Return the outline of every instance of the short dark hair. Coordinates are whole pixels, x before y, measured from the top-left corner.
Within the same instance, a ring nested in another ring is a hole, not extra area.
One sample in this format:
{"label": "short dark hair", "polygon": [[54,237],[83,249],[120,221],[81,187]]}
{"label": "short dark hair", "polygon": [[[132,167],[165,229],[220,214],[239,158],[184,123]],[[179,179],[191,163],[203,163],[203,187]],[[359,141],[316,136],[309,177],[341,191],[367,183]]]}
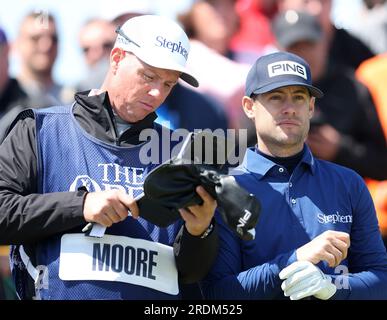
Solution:
{"label": "short dark hair", "polygon": [[258,98],[259,94],[252,93],[250,96],[250,98],[254,101],[256,101]]}

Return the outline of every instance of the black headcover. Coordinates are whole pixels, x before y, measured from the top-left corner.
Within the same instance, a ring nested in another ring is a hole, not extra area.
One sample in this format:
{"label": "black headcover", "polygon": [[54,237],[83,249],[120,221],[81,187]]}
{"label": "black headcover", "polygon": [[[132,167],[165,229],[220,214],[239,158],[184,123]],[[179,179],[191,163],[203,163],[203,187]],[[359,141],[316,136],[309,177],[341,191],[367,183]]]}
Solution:
{"label": "black headcover", "polygon": [[[185,208],[197,204],[202,204],[202,200],[195,190],[197,186],[202,185],[210,195],[217,200],[218,208],[226,224],[244,240],[252,240],[255,236],[255,227],[258,221],[260,210],[260,204],[255,196],[239,186],[234,177],[226,174],[224,166],[217,164],[203,164],[197,163],[194,152],[188,149],[193,143],[183,145],[182,150],[179,154],[150,172],[144,181],[144,197],[137,201],[140,211],[140,216],[161,227],[165,227],[180,218],[179,208]],[[203,134],[191,134],[186,140],[192,142]]]}

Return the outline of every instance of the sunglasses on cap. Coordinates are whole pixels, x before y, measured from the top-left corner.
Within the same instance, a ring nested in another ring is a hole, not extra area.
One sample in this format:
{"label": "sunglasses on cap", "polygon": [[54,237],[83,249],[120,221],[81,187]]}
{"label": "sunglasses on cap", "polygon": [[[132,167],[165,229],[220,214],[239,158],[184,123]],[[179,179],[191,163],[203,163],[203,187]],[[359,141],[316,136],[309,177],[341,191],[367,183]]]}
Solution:
{"label": "sunglasses on cap", "polygon": [[141,46],[134,41],[132,40],[122,31],[120,26],[119,25],[115,31],[115,32],[121,36],[126,40],[132,43],[138,47],[140,48]]}

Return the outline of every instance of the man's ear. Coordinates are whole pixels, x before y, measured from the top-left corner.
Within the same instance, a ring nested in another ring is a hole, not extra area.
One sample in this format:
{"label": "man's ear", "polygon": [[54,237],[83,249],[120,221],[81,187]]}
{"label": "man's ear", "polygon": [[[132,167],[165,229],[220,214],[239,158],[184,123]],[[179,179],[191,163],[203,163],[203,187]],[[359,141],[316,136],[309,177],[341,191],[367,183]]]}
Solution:
{"label": "man's ear", "polygon": [[115,48],[112,49],[110,56],[110,63],[112,68],[116,69],[119,63],[125,56],[125,51],[120,48],[115,47]]}
{"label": "man's ear", "polygon": [[311,97],[310,101],[309,102],[309,118],[310,120],[313,116],[315,108],[315,102],[316,98],[315,97]]}
{"label": "man's ear", "polygon": [[242,99],[242,106],[245,113],[248,118],[253,119],[255,118],[255,109],[256,107],[253,100],[249,97],[248,96],[244,96]]}

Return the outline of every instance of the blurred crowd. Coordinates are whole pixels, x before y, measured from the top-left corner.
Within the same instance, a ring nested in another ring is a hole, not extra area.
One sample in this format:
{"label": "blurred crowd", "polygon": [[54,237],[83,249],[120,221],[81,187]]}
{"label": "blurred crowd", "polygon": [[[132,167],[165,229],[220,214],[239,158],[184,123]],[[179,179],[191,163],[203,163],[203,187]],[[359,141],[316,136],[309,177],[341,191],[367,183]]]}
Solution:
{"label": "blurred crowd", "polygon": [[[387,27],[387,2],[383,0],[363,0],[362,18],[350,32],[336,27],[331,20],[332,0],[196,0],[187,11],[176,17],[191,39],[191,51],[188,62],[200,83],[199,88],[193,89],[180,82],[157,112],[159,121],[169,120],[171,128],[200,129],[246,129],[248,134],[248,145],[256,144],[253,123],[244,114],[241,106],[246,76],[253,62],[261,55],[280,50],[291,52],[303,57],[311,66],[314,84],[324,92],[324,97],[318,100],[307,143],[316,156],[351,168],[365,179],[374,200],[382,233],[387,243]],[[11,43],[0,25],[0,143],[4,139],[16,115],[23,109],[71,103],[75,92],[99,88],[109,65],[109,55],[116,37],[115,29],[132,16],[155,13],[150,2],[142,1],[129,1],[127,6],[120,6],[110,12],[110,19],[102,14],[87,21],[79,31],[78,41],[87,69],[85,76],[76,86],[69,88],[53,80],[53,67],[57,58],[59,42],[56,17],[49,15],[43,19],[40,14],[28,13],[18,27],[18,37]],[[0,299],[14,299],[8,264],[8,251],[6,247],[0,247]],[[14,79],[9,76],[9,56],[11,48],[20,59],[20,72]]]}

